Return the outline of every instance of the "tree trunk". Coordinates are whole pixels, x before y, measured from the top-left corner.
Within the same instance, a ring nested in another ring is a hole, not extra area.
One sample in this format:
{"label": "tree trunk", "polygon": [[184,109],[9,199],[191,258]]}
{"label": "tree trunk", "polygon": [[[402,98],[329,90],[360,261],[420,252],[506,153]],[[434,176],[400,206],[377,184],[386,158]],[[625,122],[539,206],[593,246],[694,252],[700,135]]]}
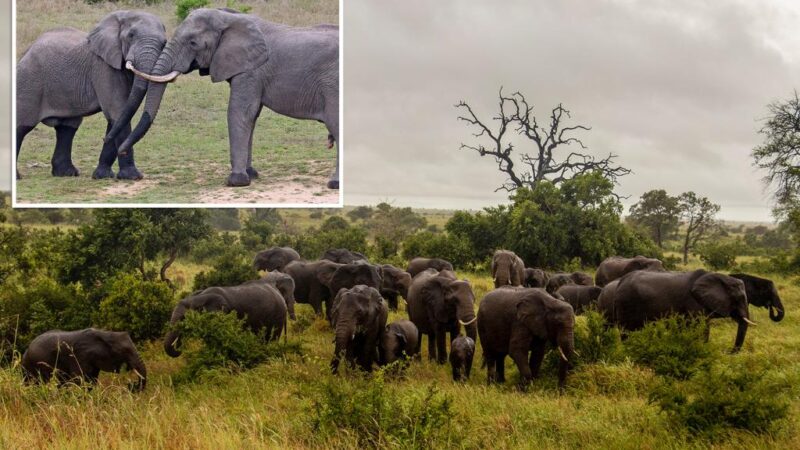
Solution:
{"label": "tree trunk", "polygon": [[171,282],[166,276],[166,272],[167,270],[175,260],[177,256],[177,249],[173,247],[170,251],[168,260],[163,264],[160,270],[160,279],[165,282],[172,286]]}

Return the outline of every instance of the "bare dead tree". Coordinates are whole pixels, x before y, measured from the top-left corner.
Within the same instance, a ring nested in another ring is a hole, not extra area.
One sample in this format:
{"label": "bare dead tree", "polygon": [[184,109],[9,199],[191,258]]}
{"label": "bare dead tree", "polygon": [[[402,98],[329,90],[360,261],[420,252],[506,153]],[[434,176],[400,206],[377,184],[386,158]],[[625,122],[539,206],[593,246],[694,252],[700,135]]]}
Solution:
{"label": "bare dead tree", "polygon": [[[494,157],[500,171],[506,174],[509,179],[494,191],[505,190],[510,192],[522,187],[535,188],[543,179],[558,184],[579,174],[598,171],[616,184],[618,177],[630,174],[631,170],[615,164],[616,155],[612,153],[600,159],[580,151],[572,151],[564,157],[557,156],[557,151],[571,146],[586,150],[587,148],[579,138],[574,136],[575,132],[592,130],[584,125],[566,126],[564,122],[571,117],[570,112],[560,104],[551,110],[549,126],[540,126],[533,112],[533,108],[519,91],[509,96],[504,95],[501,87],[499,93],[498,114],[490,119],[498,124],[497,128],[490,127],[491,123],[480,119],[469,104],[462,100],[455,107],[466,111],[457,118],[478,130],[472,134],[479,142],[475,145],[461,144],[460,148],[477,152],[482,157],[488,155]],[[534,144],[533,152],[514,155],[514,146],[509,139],[515,135],[525,137]],[[518,162],[522,164],[521,170],[514,165]]]}

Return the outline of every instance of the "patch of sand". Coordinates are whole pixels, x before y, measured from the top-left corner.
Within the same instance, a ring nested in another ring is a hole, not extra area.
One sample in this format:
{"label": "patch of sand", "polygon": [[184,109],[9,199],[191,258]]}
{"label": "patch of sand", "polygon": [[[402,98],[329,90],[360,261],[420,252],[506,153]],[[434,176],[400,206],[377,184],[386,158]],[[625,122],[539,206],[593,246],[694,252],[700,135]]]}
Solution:
{"label": "patch of sand", "polygon": [[268,184],[260,184],[257,179],[251,186],[241,187],[224,187],[203,193],[195,200],[199,203],[221,205],[236,203],[272,204],[336,204],[339,200],[339,190],[327,189],[327,177],[296,177],[291,180],[274,181]]}
{"label": "patch of sand", "polygon": [[158,180],[144,178],[144,179],[136,181],[124,180],[117,180],[111,185],[99,192],[99,197],[129,198],[156,185]]}

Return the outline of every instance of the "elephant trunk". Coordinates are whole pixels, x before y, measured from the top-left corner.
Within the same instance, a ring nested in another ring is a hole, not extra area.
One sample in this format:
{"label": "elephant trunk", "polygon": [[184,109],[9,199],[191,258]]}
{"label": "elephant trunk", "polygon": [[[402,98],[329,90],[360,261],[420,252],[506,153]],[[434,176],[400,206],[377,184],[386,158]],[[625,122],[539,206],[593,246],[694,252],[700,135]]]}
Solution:
{"label": "elephant trunk", "polygon": [[[780,322],[784,317],[785,311],[784,313],[784,308],[779,298],[776,297],[769,306],[769,316],[772,321],[776,322]],[[777,310],[777,313],[774,312]]]}
{"label": "elephant trunk", "polygon": [[334,356],[331,363],[331,369],[334,374],[338,372],[338,367],[342,357],[347,357],[347,349],[355,336],[356,328],[354,323],[350,320],[338,320],[336,327]]}
{"label": "elephant trunk", "polygon": [[145,366],[141,358],[135,351],[130,357],[128,363],[129,368],[134,372],[138,379],[132,386],[132,390],[137,391],[145,390],[147,378],[147,371]]}
{"label": "elephant trunk", "polygon": [[459,323],[464,326],[467,336],[477,342],[477,317],[474,312],[473,304],[469,299],[465,299],[458,302],[456,309],[456,312]]}
{"label": "elephant trunk", "polygon": [[[123,129],[127,127],[144,99],[148,88],[148,81],[144,78],[140,76],[136,76],[129,96],[122,112],[116,119],[111,129],[104,139],[105,142],[113,141]],[[135,62],[127,61],[128,65],[132,64],[137,66],[141,71],[152,72],[161,52],[161,45],[157,40],[145,42],[140,51],[136,52]]]}
{"label": "elephant trunk", "polygon": [[[143,114],[138,124],[125,141],[119,146],[118,153],[124,156],[138,141],[142,139],[149,129],[157,114],[166,88],[166,83],[150,82],[148,87]],[[161,76],[166,74],[172,70],[174,58],[173,55],[177,53],[171,40],[164,48],[153,68],[153,73],[157,76]]]}
{"label": "elephant trunk", "polygon": [[568,328],[570,329],[563,331],[557,340],[557,345],[559,350],[560,356],[558,379],[558,388],[563,391],[565,384],[566,376],[571,364],[574,353],[574,332],[572,327]]}
{"label": "elephant trunk", "polygon": [[748,322],[746,317],[741,317],[737,319],[738,325],[737,332],[734,345],[732,352],[734,353],[738,352],[741,348],[743,344],[746,334],[748,326]]}
{"label": "elephant trunk", "polygon": [[164,343],[164,347],[165,351],[169,356],[174,358],[179,357],[182,353],[178,348],[180,345],[180,341],[181,339],[180,334],[175,331],[171,331],[166,335]]}

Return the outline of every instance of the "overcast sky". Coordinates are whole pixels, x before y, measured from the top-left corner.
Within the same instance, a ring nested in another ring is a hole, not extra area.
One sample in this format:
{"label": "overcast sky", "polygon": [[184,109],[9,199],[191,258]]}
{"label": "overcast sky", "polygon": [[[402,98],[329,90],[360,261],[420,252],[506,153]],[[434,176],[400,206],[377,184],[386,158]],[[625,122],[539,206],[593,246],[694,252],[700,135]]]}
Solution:
{"label": "overcast sky", "polygon": [[621,180],[617,193],[630,196],[630,204],[648,189],[663,188],[673,195],[692,190],[722,205],[721,218],[739,220],[769,220],[770,198],[752,164],[751,149],[762,140],[758,132],[768,103],[789,97],[800,85],[800,1],[529,1],[459,1],[455,0],[384,2],[348,0],[345,6],[345,204],[360,204],[388,200],[400,205],[452,208],[480,208],[507,200],[507,193],[493,191],[504,179],[493,159],[458,149],[461,142],[475,143],[453,105],[463,98],[483,118],[496,114],[498,88],[524,93],[543,123],[553,106],[561,102],[573,113],[574,122],[593,127],[581,136],[593,154],[617,153],[619,162],[635,172]]}

